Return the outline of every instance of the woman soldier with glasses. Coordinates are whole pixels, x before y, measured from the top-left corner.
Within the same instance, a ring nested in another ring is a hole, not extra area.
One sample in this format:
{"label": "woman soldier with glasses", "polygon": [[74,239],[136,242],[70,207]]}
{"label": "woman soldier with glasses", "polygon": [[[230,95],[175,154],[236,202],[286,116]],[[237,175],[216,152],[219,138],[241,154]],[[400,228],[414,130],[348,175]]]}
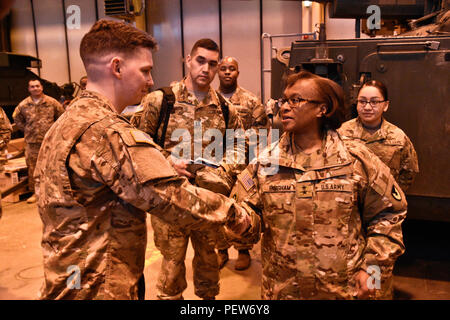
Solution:
{"label": "woman soldier with glasses", "polygon": [[388,167],[362,144],[352,141],[343,141],[335,130],[340,126],[344,108],[343,89],[333,81],[303,71],[289,76],[281,103],[280,114],[284,132],[279,140],[268,147],[240,174],[231,194],[249,212],[260,217],[262,234],[261,245],[263,274],[262,285],[262,299],[361,299],[374,297],[381,285],[382,273],[391,271],[397,258],[404,252],[401,224],[406,214],[406,201]]}
{"label": "woman soldier with glasses", "polygon": [[404,192],[410,187],[417,173],[419,172],[417,155],[412,143],[405,133],[399,128],[384,119],[383,114],[388,110],[389,104],[387,89],[384,84],[376,80],[372,80],[365,83],[361,88],[358,94],[357,103],[357,107],[358,117],[342,124],[339,132],[344,139],[350,139],[359,141],[363,143],[381,159],[391,170],[391,172]]}
{"label": "woman soldier with glasses", "polygon": [[[376,80],[372,80],[365,83],[360,89],[357,100],[357,107],[358,117],[343,123],[341,127],[338,131],[343,139],[355,140],[363,143],[383,161],[390,169],[392,174],[401,188],[405,192],[411,185],[416,175],[419,171],[417,155],[413,145],[409,138],[401,129],[384,119],[383,114],[388,110],[389,104],[387,88],[382,82]],[[388,273],[383,276],[383,288],[377,294],[378,299],[393,299],[393,276]]]}

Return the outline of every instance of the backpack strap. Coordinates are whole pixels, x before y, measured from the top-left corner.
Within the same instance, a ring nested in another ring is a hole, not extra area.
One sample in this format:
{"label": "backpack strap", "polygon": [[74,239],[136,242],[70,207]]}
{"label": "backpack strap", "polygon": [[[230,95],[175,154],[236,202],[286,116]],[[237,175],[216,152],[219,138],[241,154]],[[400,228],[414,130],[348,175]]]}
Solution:
{"label": "backpack strap", "polygon": [[226,129],[228,129],[229,115],[229,107],[228,103],[225,99],[220,93],[216,91],[220,104],[224,118],[226,127]]}
{"label": "backpack strap", "polygon": [[[217,91],[216,91],[220,104],[221,108],[225,123],[225,128],[228,129],[229,127],[229,105],[228,103],[222,95]],[[223,148],[224,156],[226,153],[226,134],[224,134],[223,139]]]}
{"label": "backpack strap", "polygon": [[[173,92],[171,87],[164,87],[157,89],[163,92],[163,97],[161,106],[160,113],[155,133],[154,141],[162,148],[164,148],[165,137],[171,112],[173,108],[175,101],[175,96]],[[162,123],[163,125],[161,137],[158,138],[158,131]]]}

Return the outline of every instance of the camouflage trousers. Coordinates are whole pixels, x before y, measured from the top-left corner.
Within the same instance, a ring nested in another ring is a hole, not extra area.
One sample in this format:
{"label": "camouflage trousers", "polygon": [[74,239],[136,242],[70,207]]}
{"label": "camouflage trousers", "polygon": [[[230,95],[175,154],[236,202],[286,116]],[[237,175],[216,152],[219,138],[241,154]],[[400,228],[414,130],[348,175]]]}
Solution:
{"label": "camouflage trousers", "polygon": [[34,188],[35,182],[33,176],[38,156],[41,144],[39,143],[26,143],[25,148],[25,156],[26,164],[28,168],[28,186],[30,191],[34,192]]}
{"label": "camouflage trousers", "polygon": [[253,248],[253,244],[243,242],[234,241],[230,241],[227,237],[224,231],[224,227],[220,227],[218,233],[217,232],[216,248],[219,250],[225,250],[229,248],[233,245],[236,250],[250,250]]}
{"label": "camouflage trousers", "polygon": [[157,282],[157,293],[158,299],[166,300],[183,299],[182,294],[187,287],[185,260],[188,243],[190,237],[194,252],[194,257],[192,263],[193,270],[194,290],[195,294],[201,298],[207,299],[215,297],[219,292],[219,272],[218,259],[215,250],[215,239],[213,235],[216,231],[209,232],[205,230],[200,231],[194,230],[185,231],[172,226],[164,222],[152,214],[151,221],[154,232],[154,240],[156,246],[163,256],[163,260]]}

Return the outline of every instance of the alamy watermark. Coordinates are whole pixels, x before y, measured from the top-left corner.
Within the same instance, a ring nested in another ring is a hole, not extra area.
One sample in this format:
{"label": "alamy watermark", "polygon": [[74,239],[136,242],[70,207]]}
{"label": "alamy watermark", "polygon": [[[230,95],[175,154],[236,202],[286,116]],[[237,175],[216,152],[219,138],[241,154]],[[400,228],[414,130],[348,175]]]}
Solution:
{"label": "alamy watermark", "polygon": [[366,11],[367,14],[371,14],[368,18],[366,23],[367,29],[372,30],[380,30],[381,28],[381,10],[379,6],[377,5],[369,5]]}
{"label": "alamy watermark", "polygon": [[66,285],[68,289],[81,289],[81,272],[79,266],[75,265],[71,265],[67,268],[66,272],[70,275],[66,281]]}
{"label": "alamy watermark", "polygon": [[[204,160],[208,164],[215,166],[219,166],[221,162],[228,164],[245,164],[261,154],[268,146],[268,129],[259,129],[258,132],[254,129],[242,130],[244,129],[226,129],[225,136],[219,129],[213,128],[203,131],[201,121],[194,121],[194,128],[193,137],[188,129],[180,128],[174,130],[171,135],[170,140],[179,143],[172,148],[171,154],[173,158],[192,162],[196,163],[198,159]],[[273,152],[269,152],[259,159],[263,165],[265,175],[274,174],[278,172],[278,148],[274,148]],[[270,134],[274,142],[279,139],[279,129],[273,129]],[[248,147],[248,151],[246,156],[246,147]],[[209,143],[204,147],[205,143]]]}
{"label": "alamy watermark", "polygon": [[369,266],[368,266],[366,271],[369,276],[366,283],[369,290],[370,289],[381,289],[381,271],[379,266],[375,265],[371,265]]}
{"label": "alamy watermark", "polygon": [[67,29],[73,30],[74,29],[80,29],[81,27],[81,10],[79,6],[77,5],[71,5],[67,7],[66,12],[66,23]]}
{"label": "alamy watermark", "polygon": [[[71,30],[76,29],[80,29],[81,25],[81,10],[80,6],[76,5],[69,5],[66,10],[66,24],[67,28]],[[372,30],[376,29],[377,30],[381,29],[381,8],[377,5],[371,5],[367,7],[366,13],[371,14],[368,18],[366,23],[368,30]]]}

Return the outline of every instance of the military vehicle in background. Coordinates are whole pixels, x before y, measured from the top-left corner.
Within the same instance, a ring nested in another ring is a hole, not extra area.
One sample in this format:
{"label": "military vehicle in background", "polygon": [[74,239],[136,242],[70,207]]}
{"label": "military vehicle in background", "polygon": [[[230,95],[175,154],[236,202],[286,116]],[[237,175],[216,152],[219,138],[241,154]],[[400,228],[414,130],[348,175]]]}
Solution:
{"label": "military vehicle in background", "polygon": [[[414,183],[407,193],[409,208],[408,217],[413,219],[450,222],[450,171],[449,167],[450,141],[450,0],[415,0],[407,1],[386,0],[354,1],[316,1],[328,4],[330,18],[356,18],[355,39],[326,40],[326,26],[321,24],[318,40],[302,40],[293,42],[290,48],[278,48],[276,56],[271,60],[271,98],[278,99],[284,90],[283,80],[290,73],[304,69],[336,81],[343,86],[352,117],[356,116],[356,100],[358,91],[362,84],[371,79],[379,80],[386,84],[389,92],[390,107],[385,116],[388,120],[404,130],[411,139],[418,154],[420,170]],[[391,36],[359,38],[359,22],[363,27],[365,20],[371,15],[366,12],[369,5],[378,5],[381,10],[382,30],[369,30],[365,27],[360,28],[374,37],[377,32],[386,34],[389,30],[393,31]]]}

